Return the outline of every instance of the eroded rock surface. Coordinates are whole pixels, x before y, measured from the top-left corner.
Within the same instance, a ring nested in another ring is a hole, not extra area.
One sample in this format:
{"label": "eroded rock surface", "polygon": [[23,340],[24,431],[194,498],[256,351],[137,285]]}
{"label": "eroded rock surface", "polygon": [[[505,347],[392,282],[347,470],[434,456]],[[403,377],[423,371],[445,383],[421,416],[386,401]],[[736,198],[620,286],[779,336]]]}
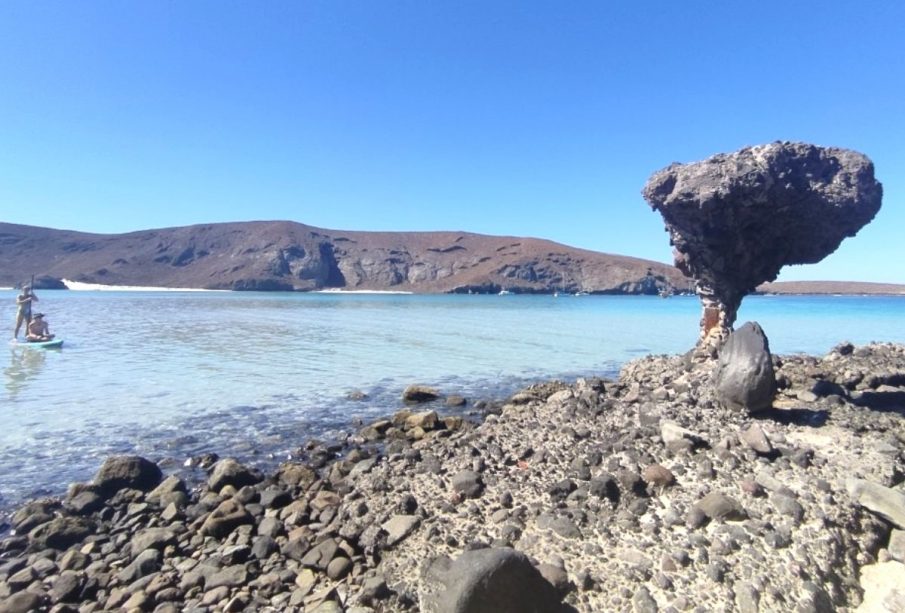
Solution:
{"label": "eroded rock surface", "polygon": [[[444,417],[425,421],[404,410],[329,447],[334,460],[305,464],[321,454],[317,445],[253,483],[218,483],[210,473],[189,484],[171,476],[150,491],[123,479],[97,510],[73,509],[63,501],[46,499],[30,502],[9,519],[16,533],[0,539],[0,611],[207,611],[399,613],[431,610],[430,601],[457,611],[556,611],[561,603],[581,613],[601,611],[891,611],[901,600],[902,535],[895,528],[905,484],[905,345],[840,345],[825,356],[773,356],[778,389],[771,410],[753,417],[720,404],[713,384],[712,365],[675,357],[649,357],[627,363],[617,381],[585,380],[536,384],[507,399],[477,423]],[[473,498],[460,489],[461,483],[481,484]],[[426,560],[443,560],[433,573],[423,572]],[[234,474],[252,474],[251,467],[235,466]]]}
{"label": "eroded rock surface", "polygon": [[703,303],[699,349],[712,350],[720,346],[732,328],[741,299],[762,283],[774,280],[784,265],[815,263],[834,252],[844,238],[852,236],[875,216],[881,206],[882,186],[874,177],[873,163],[861,153],[839,148],[825,148],[803,143],[777,142],[716,155],[697,163],[671,165],[653,174],[642,191],[647,202],[663,216],[673,246],[676,266],[695,280],[695,288]]}

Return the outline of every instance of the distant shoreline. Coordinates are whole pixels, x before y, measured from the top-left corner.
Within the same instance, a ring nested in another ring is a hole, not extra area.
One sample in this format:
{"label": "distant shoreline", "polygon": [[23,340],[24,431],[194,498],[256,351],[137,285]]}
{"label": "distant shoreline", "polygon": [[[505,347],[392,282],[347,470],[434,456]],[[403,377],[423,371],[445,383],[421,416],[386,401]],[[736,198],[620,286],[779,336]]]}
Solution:
{"label": "distant shoreline", "polygon": [[829,281],[785,281],[781,282],[764,283],[756,288],[754,294],[795,295],[844,295],[863,296],[874,295],[901,296],[905,295],[905,285],[873,282]]}
{"label": "distant shoreline", "polygon": [[77,291],[149,291],[172,292],[221,292],[230,290],[216,290],[196,288],[176,288],[145,286],[121,286],[86,283],[69,280],[65,278],[61,280],[68,290]]}
{"label": "distant shoreline", "polygon": [[328,289],[316,290],[306,293],[329,294],[379,294],[402,295],[412,295],[416,292],[406,291],[382,290],[347,290],[339,288],[330,288]]}

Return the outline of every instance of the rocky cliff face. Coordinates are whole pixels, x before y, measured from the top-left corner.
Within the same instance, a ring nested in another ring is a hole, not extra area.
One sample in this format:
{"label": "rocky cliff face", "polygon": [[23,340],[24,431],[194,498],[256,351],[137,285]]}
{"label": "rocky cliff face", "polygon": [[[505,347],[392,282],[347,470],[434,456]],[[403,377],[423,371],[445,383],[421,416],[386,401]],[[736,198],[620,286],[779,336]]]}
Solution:
{"label": "rocky cliff face", "polygon": [[733,153],[715,155],[703,161],[689,164],[674,164],[651,175],[642,193],[651,206],[663,216],[675,253],[676,267],[693,277],[704,307],[700,349],[715,349],[729,334],[742,298],[764,282],[774,281],[783,265],[815,263],[832,253],[846,237],[852,236],[874,217],[881,205],[882,187],[875,179],[873,165],[865,155],[845,149],[820,147],[801,143],[778,142],[746,148]]}
{"label": "rocky cliff face", "polygon": [[655,294],[661,291],[682,292],[690,290],[689,281],[677,269],[657,262],[581,250],[538,239],[488,236],[459,232],[400,233],[348,232],[321,229],[287,221],[213,224],[153,230],[117,235],[100,235],[0,223],[0,285],[19,285],[34,274],[49,281],[63,279],[99,284],[246,290],[306,291],[333,288],[351,290],[391,290],[430,293],[457,292],[495,293],[505,289],[514,293],[569,292]]}

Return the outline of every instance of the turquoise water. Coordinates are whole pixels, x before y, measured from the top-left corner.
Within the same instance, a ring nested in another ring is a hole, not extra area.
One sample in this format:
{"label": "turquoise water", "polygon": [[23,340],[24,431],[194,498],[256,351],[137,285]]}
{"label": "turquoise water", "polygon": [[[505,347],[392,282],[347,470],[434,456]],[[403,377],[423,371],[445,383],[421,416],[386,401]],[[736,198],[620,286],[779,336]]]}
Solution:
{"label": "turquoise water", "polygon": [[[696,342],[700,306],[696,298],[503,296],[436,296],[249,293],[47,291],[38,293],[52,331],[66,340],[63,350],[39,350],[11,345],[5,349],[0,397],[0,508],[39,493],[61,493],[69,482],[90,479],[104,458],[113,453],[140,453],[178,466],[188,455],[209,451],[266,463],[283,459],[310,437],[332,437],[353,429],[353,420],[376,418],[399,409],[402,389],[410,383],[428,384],[473,399],[500,397],[533,380],[594,375],[614,376],[623,362],[647,354],[684,352]],[[757,320],[765,329],[774,352],[824,353],[843,339],[862,344],[874,340],[905,342],[905,297],[748,297],[738,321]],[[15,291],[0,291],[0,319],[13,326]],[[357,389],[370,395],[365,402],[346,401],[346,394]]]}

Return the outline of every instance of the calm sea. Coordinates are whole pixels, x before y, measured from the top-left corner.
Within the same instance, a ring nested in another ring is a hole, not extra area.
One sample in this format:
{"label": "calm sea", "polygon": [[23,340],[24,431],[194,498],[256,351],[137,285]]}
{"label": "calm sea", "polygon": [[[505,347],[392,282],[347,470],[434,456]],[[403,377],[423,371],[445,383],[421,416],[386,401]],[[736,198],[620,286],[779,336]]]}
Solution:
{"label": "calm sea", "polygon": [[[66,345],[60,350],[42,350],[4,345],[0,399],[0,508],[13,506],[34,495],[62,493],[69,482],[90,480],[106,456],[117,453],[137,453],[178,466],[188,456],[210,451],[264,464],[276,463],[311,437],[331,437],[354,428],[353,422],[390,414],[401,407],[400,395],[406,384],[421,383],[472,399],[499,398],[534,380],[595,375],[614,376],[623,362],[643,355],[684,352],[695,344],[700,307],[697,298],[532,296],[402,295],[158,292],[43,291],[39,308]],[[905,297],[748,297],[743,304],[738,323],[754,319],[764,327],[775,353],[824,353],[843,339],[862,344],[874,340],[905,342]],[[12,337],[15,291],[0,291],[0,320],[7,322]],[[356,389],[368,394],[367,401],[349,401],[345,396]]]}

